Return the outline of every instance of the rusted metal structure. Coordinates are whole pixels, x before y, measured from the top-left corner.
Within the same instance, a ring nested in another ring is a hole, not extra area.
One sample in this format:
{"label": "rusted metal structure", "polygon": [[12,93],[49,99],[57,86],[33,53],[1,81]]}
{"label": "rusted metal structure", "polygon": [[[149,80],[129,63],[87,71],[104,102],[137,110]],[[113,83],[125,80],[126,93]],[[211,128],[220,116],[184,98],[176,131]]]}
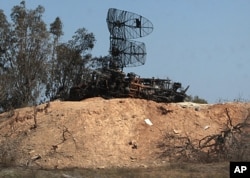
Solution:
{"label": "rusted metal structure", "polygon": [[92,72],[92,79],[88,82],[80,86],[75,87],[71,88],[70,93],[70,99],[75,101],[98,96],[108,99],[111,98],[127,98],[125,97],[138,98],[152,100],[158,102],[182,102],[185,98],[188,87],[184,89],[182,88],[181,83],[175,82],[170,81],[172,80],[166,79],[145,78],[141,78],[133,73],[129,73],[125,77],[125,73],[116,70],[108,69],[104,69],[101,74],[96,72]]}
{"label": "rusted metal structure", "polygon": [[104,59],[98,62],[102,64],[100,68],[93,70],[88,80],[83,84],[79,86],[71,88],[69,100],[81,100],[87,98],[99,96],[106,98],[116,98],[127,97],[140,98],[152,100],[159,102],[181,102],[185,99],[187,89],[188,91],[189,86],[184,89],[182,88],[181,83],[173,82],[168,79],[142,78],[133,73],[129,73],[126,75],[123,71],[123,67],[129,67],[143,65],[145,64],[146,56],[146,48],[144,43],[142,42],[131,40],[146,36],[153,31],[153,24],[147,19],[137,14],[131,12],[110,8],[107,15],[107,23],[110,34],[110,50],[109,48],[110,57]]}

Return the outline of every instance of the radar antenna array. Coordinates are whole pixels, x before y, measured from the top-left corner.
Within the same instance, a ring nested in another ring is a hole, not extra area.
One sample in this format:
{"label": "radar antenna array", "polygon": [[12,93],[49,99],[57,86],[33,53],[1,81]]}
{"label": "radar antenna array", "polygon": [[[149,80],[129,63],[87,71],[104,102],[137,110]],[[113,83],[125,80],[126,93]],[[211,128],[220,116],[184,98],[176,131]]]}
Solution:
{"label": "radar antenna array", "polygon": [[177,82],[172,82],[168,79],[142,78],[132,72],[126,74],[121,70],[125,67],[132,67],[142,65],[145,63],[146,57],[146,48],[144,42],[134,41],[134,39],[146,36],[153,31],[153,25],[149,20],[137,14],[112,8],[108,10],[108,12],[106,20],[110,34],[110,47],[109,51],[110,55],[102,58],[93,58],[90,67],[94,70],[87,75],[86,74],[85,80],[82,84],[71,88],[70,91],[70,100],[79,100],[92,97],[101,96],[104,98],[121,98],[128,97],[139,98],[161,102],[182,102],[187,95],[185,93],[189,87],[183,90],[181,83]]}
{"label": "radar antenna array", "polygon": [[149,35],[153,30],[153,26],[151,22],[146,18],[134,13],[113,8],[109,8],[107,16],[107,23],[110,34],[110,53],[112,57],[112,63],[116,63],[116,67],[122,68],[125,67],[133,67],[141,65],[144,65],[146,58],[146,48],[144,43],[136,41],[131,40]]}

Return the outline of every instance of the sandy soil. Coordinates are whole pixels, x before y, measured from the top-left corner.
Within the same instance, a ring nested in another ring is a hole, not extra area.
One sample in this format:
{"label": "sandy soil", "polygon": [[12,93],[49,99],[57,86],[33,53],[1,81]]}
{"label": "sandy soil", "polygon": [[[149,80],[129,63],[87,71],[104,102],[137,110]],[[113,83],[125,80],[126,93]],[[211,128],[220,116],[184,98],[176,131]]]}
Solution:
{"label": "sandy soil", "polygon": [[[157,166],[165,164],[170,160],[159,156],[162,150],[157,145],[162,142],[166,134],[188,137],[192,140],[199,140],[208,135],[220,133],[226,126],[228,120],[228,116],[225,111],[227,109],[233,125],[241,122],[249,115],[250,107],[250,103],[199,104],[191,103],[173,103],[169,104],[131,98],[106,100],[101,98],[92,98],[77,102],[67,102],[55,101],[35,107],[29,107],[15,110],[0,115],[0,164],[45,168],[66,168],[70,167],[89,168],[124,167],[144,167]],[[146,118],[153,124],[151,125],[145,122]],[[33,127],[36,119],[37,127]]]}

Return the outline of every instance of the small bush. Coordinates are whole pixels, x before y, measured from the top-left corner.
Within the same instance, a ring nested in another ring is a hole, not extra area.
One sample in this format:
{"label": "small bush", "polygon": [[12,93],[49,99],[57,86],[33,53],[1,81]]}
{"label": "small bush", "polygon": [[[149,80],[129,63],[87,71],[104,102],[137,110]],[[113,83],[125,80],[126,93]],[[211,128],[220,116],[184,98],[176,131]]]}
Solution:
{"label": "small bush", "polygon": [[188,97],[187,95],[186,101],[191,102],[202,104],[207,104],[208,102],[204,99],[203,99],[198,96],[197,95],[193,97],[194,96],[189,95]]}

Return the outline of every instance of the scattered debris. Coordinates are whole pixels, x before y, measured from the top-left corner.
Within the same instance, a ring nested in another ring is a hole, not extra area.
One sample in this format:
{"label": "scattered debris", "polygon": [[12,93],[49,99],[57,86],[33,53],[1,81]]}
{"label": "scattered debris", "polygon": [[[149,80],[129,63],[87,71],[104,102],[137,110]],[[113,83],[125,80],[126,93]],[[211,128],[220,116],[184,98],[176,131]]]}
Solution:
{"label": "scattered debris", "polygon": [[145,119],[145,121],[144,119],[145,123],[151,126],[154,124],[149,120],[151,119]]}
{"label": "scattered debris", "polygon": [[162,115],[166,115],[168,113],[173,112],[173,110],[169,110],[162,106],[158,107],[159,111],[160,110]]}
{"label": "scattered debris", "polygon": [[200,107],[195,107],[195,111],[200,111]]}
{"label": "scattered debris", "polygon": [[207,124],[204,128],[204,130],[206,130],[210,128],[209,124],[208,126]]}
{"label": "scattered debris", "polygon": [[137,145],[136,141],[133,140],[129,142],[129,145],[132,145],[132,149],[137,149]]}
{"label": "scattered debris", "polygon": [[174,134],[180,134],[181,132],[181,130],[179,130],[173,129]]}
{"label": "scattered debris", "polygon": [[75,178],[75,177],[65,174],[62,174],[62,178]]}
{"label": "scattered debris", "polygon": [[132,156],[130,156],[130,158],[132,162],[137,160],[137,158]]}
{"label": "scattered debris", "polygon": [[39,154],[34,156],[31,158],[31,161],[35,161],[42,158],[41,157]]}

